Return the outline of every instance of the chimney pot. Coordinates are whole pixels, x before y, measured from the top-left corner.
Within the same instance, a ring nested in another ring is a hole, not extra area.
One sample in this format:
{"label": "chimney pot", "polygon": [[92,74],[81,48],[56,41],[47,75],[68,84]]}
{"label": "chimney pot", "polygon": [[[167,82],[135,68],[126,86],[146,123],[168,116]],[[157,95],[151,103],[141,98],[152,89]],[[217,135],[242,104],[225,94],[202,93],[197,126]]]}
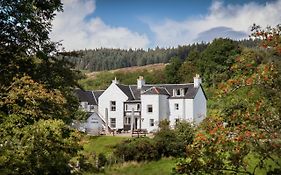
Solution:
{"label": "chimney pot", "polygon": [[199,87],[202,82],[202,80],[199,74],[196,74],[195,78],[194,76],[194,87],[197,88]]}
{"label": "chimney pot", "polygon": [[137,89],[141,89],[143,85],[144,86],[145,85],[145,81],[143,77],[144,76],[139,76],[139,78],[137,80]]}

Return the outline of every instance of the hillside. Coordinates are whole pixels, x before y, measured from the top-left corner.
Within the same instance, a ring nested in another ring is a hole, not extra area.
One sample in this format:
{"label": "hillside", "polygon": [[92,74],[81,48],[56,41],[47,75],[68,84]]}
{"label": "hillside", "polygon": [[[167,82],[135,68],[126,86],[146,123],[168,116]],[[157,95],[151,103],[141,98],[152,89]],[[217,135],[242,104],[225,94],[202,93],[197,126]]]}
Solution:
{"label": "hillside", "polygon": [[159,64],[153,64],[142,66],[136,66],[124,68],[116,69],[108,71],[98,71],[87,73],[85,73],[86,77],[86,78],[80,81],[80,84],[84,89],[89,90],[105,89],[111,82],[115,77],[123,84],[135,84],[136,80],[139,76],[143,76],[148,83],[165,83],[166,80],[164,75],[164,71],[166,64],[162,63],[157,63]]}
{"label": "hillside", "polygon": [[[163,70],[167,64],[161,63],[157,63],[159,64],[153,64],[142,66],[136,66],[121,68],[108,71],[108,72],[113,73],[127,73],[140,72],[145,71],[152,72],[156,70]],[[107,71],[93,71],[95,72],[85,73],[85,74],[87,78],[90,78],[94,80],[97,76],[97,75],[105,72]]]}
{"label": "hillside", "polygon": [[[75,68],[81,70],[86,70],[90,72],[97,71],[113,70],[115,69],[127,67],[141,66],[160,63],[168,63],[173,57],[177,57],[181,60],[185,60],[191,52],[197,51],[198,52],[203,52],[207,48],[210,43],[198,43],[196,44],[179,46],[174,48],[160,48],[158,47],[151,49],[146,50],[142,49],[127,49],[129,50],[121,49],[111,49],[107,48],[93,49],[88,49],[62,53],[70,62],[74,63]],[[249,40],[244,40],[240,41],[235,41],[240,45],[246,47],[253,47],[257,46],[257,41]]]}

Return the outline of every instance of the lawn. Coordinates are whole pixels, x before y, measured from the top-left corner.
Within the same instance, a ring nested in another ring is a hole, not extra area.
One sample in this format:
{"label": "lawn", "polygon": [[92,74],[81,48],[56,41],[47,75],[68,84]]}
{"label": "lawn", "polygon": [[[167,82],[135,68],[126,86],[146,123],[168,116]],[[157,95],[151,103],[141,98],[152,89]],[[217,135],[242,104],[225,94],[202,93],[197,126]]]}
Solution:
{"label": "lawn", "polygon": [[108,155],[112,154],[114,145],[123,141],[124,140],[129,139],[128,137],[124,137],[108,136],[88,136],[85,138],[84,151],[84,152],[89,153],[93,153],[93,152],[97,154],[102,153],[103,153],[107,156],[110,156]]}
{"label": "lawn", "polygon": [[[154,175],[167,175],[171,173],[172,167],[174,167],[176,160],[171,158],[164,158],[158,161],[145,162],[141,163],[133,162],[128,162],[121,164],[116,164],[110,167],[106,168],[104,173],[100,173],[100,175],[104,174],[107,175],[147,175],[145,174]],[[84,148],[83,152],[88,153],[97,153],[95,154],[104,153],[107,157],[112,154],[114,145],[123,141],[130,138],[126,137],[106,136],[92,137],[94,136],[86,136],[84,139]],[[85,172],[84,175],[93,174],[89,172]]]}
{"label": "lawn", "polygon": [[110,175],[166,175],[171,174],[171,171],[174,166],[175,166],[176,160],[177,159],[167,158],[162,158],[161,160],[157,161],[146,162],[141,163],[133,162],[128,162],[121,164],[117,164],[109,168],[106,168],[104,173],[101,174]]}

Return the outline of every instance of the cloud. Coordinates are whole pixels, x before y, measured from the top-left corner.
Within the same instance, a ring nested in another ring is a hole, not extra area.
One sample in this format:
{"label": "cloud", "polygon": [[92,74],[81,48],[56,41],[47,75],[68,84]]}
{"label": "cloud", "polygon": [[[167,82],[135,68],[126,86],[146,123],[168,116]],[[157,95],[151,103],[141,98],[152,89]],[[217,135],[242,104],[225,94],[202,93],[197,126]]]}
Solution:
{"label": "cloud", "polygon": [[58,14],[53,22],[53,30],[50,36],[53,41],[62,41],[63,46],[67,50],[75,50],[82,49],[86,48],[91,49],[103,47],[110,48],[147,48],[149,44],[149,38],[144,34],[140,34],[136,32],[133,32],[128,29],[124,27],[113,27],[106,24],[101,19],[97,17],[93,18],[88,17],[93,14],[95,10],[95,2],[91,0],[63,0],[64,8],[64,12]]}
{"label": "cloud", "polygon": [[215,38],[223,37],[224,38],[230,38],[238,40],[240,39],[247,38],[249,36],[246,32],[240,31],[235,31],[231,28],[227,27],[223,27],[222,26],[218,27],[215,27],[205,31],[198,34],[196,39],[194,39],[195,42],[199,42],[203,41],[210,42]]}
{"label": "cloud", "polygon": [[225,4],[221,1],[215,1],[214,0],[206,16],[199,16],[195,18],[190,18],[183,21],[178,21],[167,19],[161,23],[154,23],[150,21],[145,21],[149,26],[151,30],[155,35],[156,39],[154,45],[163,46],[174,46],[196,42],[201,41],[209,41],[216,37],[227,37],[235,39],[247,38],[247,36],[250,32],[250,27],[255,23],[264,27],[268,25],[275,26],[281,21],[281,17],[280,13],[281,9],[281,0],[273,1],[264,4],[260,4],[253,2],[241,5]]}

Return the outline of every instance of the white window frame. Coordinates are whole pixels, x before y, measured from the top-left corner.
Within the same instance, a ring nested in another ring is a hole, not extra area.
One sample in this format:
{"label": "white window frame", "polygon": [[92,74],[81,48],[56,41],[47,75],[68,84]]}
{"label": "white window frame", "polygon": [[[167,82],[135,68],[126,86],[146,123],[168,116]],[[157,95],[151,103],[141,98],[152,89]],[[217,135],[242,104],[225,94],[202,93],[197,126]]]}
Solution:
{"label": "white window frame", "polygon": [[149,126],[152,127],[155,125],[154,119],[150,119],[149,122]]}
{"label": "white window frame", "polygon": [[110,127],[112,128],[116,128],[116,118],[110,118]]}
{"label": "white window frame", "polygon": [[[153,113],[153,105],[149,104],[151,105],[147,105],[147,113]],[[150,110],[151,108],[151,112]]]}
{"label": "white window frame", "polygon": [[175,110],[179,110],[179,103],[176,103],[174,104]]}
{"label": "white window frame", "polygon": [[126,125],[130,125],[131,123],[131,117],[125,117],[125,123]]}
{"label": "white window frame", "polygon": [[[110,101],[110,110],[112,111],[116,111],[116,101]],[[114,103],[114,104],[113,105],[113,103]]]}

